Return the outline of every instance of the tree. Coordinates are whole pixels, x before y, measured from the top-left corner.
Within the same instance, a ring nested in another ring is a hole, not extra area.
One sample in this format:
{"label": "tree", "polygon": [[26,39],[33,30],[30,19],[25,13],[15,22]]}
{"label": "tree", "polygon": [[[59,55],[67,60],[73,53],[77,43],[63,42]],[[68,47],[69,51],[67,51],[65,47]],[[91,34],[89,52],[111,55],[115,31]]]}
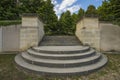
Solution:
{"label": "tree", "polygon": [[119,22],[120,25],[120,0],[109,0],[110,2],[112,13],[113,11],[114,19],[115,21]]}
{"label": "tree", "polygon": [[18,7],[15,0],[1,0],[0,3],[0,20],[14,20],[19,19],[19,12]]}
{"label": "tree", "polygon": [[105,21],[115,21],[120,22],[120,14],[119,16],[120,12],[120,0],[106,0],[104,1],[103,1],[102,5],[99,7],[97,11],[98,11],[99,16],[100,20]]}
{"label": "tree", "polygon": [[[73,12],[72,17],[73,25],[72,23],[73,29],[73,33],[75,33],[76,25],[77,22],[80,17],[78,17],[78,14],[74,13]],[[82,17],[82,16],[81,15],[81,17]]]}
{"label": "tree", "polygon": [[89,5],[85,14],[85,16],[89,17],[93,17],[97,16],[97,12],[95,6],[93,5]]}
{"label": "tree", "polygon": [[20,5],[19,9],[21,14],[24,13],[37,13],[37,12],[39,8],[40,7],[44,5],[44,0],[20,0],[19,6]]}
{"label": "tree", "polygon": [[59,21],[61,26],[62,27],[58,29],[60,29],[60,33],[66,35],[72,35],[74,32],[73,20],[71,15],[70,11],[65,11],[67,12],[63,13],[62,14]]}
{"label": "tree", "polygon": [[98,6],[97,12],[99,16],[99,19],[103,21],[112,21],[114,17],[113,11],[111,6],[110,2],[105,0],[105,2],[104,0],[102,4],[99,8]]}
{"label": "tree", "polygon": [[82,18],[84,16],[85,12],[81,7],[78,12],[78,20]]}
{"label": "tree", "polygon": [[46,34],[52,35],[50,34],[55,34],[57,30],[57,17],[54,10],[53,11],[54,6],[51,2],[51,0],[48,0],[46,1],[42,4],[45,4],[40,7],[39,8],[37,12],[40,17],[43,21],[45,25],[45,30]]}

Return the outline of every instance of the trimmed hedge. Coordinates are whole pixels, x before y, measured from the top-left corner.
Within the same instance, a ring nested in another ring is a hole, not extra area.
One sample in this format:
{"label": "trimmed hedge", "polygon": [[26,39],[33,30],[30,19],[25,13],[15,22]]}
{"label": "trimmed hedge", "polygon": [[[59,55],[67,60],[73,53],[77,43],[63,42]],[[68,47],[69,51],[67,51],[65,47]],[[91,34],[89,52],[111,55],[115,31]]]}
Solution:
{"label": "trimmed hedge", "polygon": [[5,21],[0,21],[0,26],[5,26],[10,25],[21,24],[21,20],[3,20]]}

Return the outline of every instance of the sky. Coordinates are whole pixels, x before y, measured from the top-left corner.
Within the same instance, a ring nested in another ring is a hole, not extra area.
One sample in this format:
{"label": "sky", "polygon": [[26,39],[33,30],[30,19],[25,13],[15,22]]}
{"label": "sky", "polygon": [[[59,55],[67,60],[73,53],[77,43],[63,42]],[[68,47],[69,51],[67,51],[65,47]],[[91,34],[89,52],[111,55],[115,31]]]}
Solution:
{"label": "sky", "polygon": [[54,4],[54,10],[56,14],[58,17],[59,18],[61,14],[62,13],[67,11],[68,9],[73,15],[73,13],[77,13],[80,8],[85,9],[83,10],[87,10],[87,7],[90,5],[94,5],[96,8],[102,4],[102,0],[52,0],[52,4]]}

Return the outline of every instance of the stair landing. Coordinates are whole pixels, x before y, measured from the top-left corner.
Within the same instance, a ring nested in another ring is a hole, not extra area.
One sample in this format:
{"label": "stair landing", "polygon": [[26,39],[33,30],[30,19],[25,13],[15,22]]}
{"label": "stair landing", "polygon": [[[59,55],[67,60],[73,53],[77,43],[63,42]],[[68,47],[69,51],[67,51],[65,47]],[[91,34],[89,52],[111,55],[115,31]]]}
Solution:
{"label": "stair landing", "polygon": [[44,36],[44,37],[40,43],[39,42],[39,46],[76,46],[81,45],[81,43],[77,38],[76,36]]}

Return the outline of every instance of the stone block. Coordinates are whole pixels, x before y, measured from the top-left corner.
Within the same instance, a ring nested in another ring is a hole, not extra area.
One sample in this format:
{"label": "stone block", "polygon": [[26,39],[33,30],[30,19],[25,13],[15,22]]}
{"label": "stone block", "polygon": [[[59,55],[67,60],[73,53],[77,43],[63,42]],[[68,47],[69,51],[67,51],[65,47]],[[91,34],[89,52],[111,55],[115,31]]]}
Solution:
{"label": "stone block", "polygon": [[97,48],[95,49],[100,50],[99,45],[100,47],[100,30],[98,18],[83,18],[82,20],[77,23],[76,29],[76,33],[75,33],[78,38],[83,44],[87,44],[91,46],[92,47]]}
{"label": "stone block", "polygon": [[22,18],[22,26],[20,30],[20,48],[21,50],[25,50],[29,48],[30,47],[34,46],[38,46],[38,44],[42,39],[44,35],[44,29],[43,24],[39,19],[37,15],[33,15],[29,14],[31,15],[24,15]]}

